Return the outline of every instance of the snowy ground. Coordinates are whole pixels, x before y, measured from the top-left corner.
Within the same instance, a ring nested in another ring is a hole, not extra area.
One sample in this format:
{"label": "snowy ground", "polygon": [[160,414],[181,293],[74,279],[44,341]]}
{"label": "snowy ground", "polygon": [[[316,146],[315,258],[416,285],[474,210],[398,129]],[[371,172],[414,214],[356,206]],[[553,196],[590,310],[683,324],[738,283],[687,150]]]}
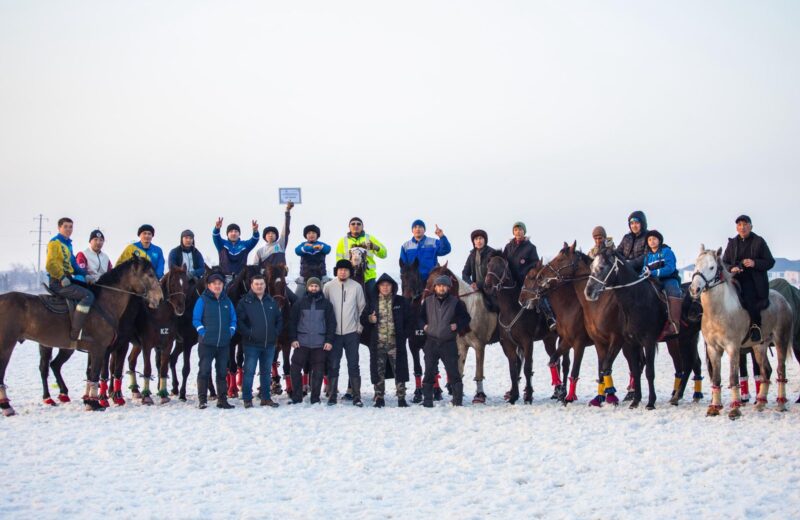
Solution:
{"label": "snowy ground", "polygon": [[[280,396],[281,408],[244,410],[237,399],[235,411],[197,410],[193,382],[189,402],[146,407],[135,403],[101,413],[84,412],[78,402],[51,408],[40,405],[37,346],[28,342],[16,348],[6,379],[18,416],[0,420],[0,478],[4,488],[0,502],[0,518],[39,518],[109,516],[146,518],[267,517],[300,518],[314,514],[337,518],[417,518],[434,515],[438,518],[650,518],[791,517],[799,509],[800,449],[797,442],[800,404],[783,414],[771,410],[758,414],[748,405],[741,421],[705,417],[707,402],[670,407],[666,402],[672,382],[672,367],[664,348],[659,353],[657,379],[659,398],[657,411],[586,407],[596,388],[591,379],[596,366],[593,349],[585,358],[578,403],[565,408],[548,399],[551,392],[541,344],[536,344],[535,404],[510,406],[501,400],[508,381],[505,359],[497,344],[487,352],[487,405],[453,409],[444,402],[431,411],[419,406],[398,410],[392,397],[386,409],[357,409],[347,403],[335,407],[285,406],[286,396]],[[85,356],[78,354],[64,369],[74,397],[80,396]],[[791,402],[800,391],[799,365],[792,359],[789,372]],[[624,387],[626,370],[621,359],[616,364],[617,387]],[[473,358],[467,368],[471,380]],[[475,387],[468,381],[468,396]]]}

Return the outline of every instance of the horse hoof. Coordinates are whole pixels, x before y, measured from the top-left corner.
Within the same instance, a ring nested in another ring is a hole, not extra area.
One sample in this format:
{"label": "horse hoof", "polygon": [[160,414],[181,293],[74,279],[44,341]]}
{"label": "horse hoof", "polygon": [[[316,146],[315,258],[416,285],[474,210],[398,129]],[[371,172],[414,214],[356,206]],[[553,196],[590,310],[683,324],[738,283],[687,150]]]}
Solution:
{"label": "horse hoof", "polygon": [[114,397],[113,400],[114,404],[118,406],[124,406],[126,403],[125,399],[121,397]]}
{"label": "horse hoof", "polygon": [[142,404],[145,405],[152,405],[155,403],[154,402],[151,396],[144,396],[142,399]]}
{"label": "horse hoof", "polygon": [[532,405],[533,401],[533,399],[531,398],[525,398],[524,400],[524,404],[531,405]]}
{"label": "horse hoof", "polygon": [[646,410],[655,410],[655,408],[656,408],[654,404],[649,404],[646,406]]}
{"label": "horse hoof", "polygon": [[59,394],[57,398],[58,398],[59,401],[63,403],[67,403],[71,402],[71,400],[67,394]]}
{"label": "horse hoof", "polygon": [[597,396],[589,402],[588,405],[594,407],[601,407],[602,405],[602,401],[599,396]]}
{"label": "horse hoof", "polygon": [[183,402],[186,402],[187,400],[186,396],[179,396],[179,400]]}
{"label": "horse hoof", "polygon": [[623,399],[623,402],[631,401],[634,400],[635,396],[635,392],[633,391],[628,391]]}
{"label": "horse hoof", "polygon": [[608,394],[605,399],[606,403],[616,406],[619,404],[619,400],[615,394]]}
{"label": "horse hoof", "polygon": [[86,411],[103,411],[105,410],[96,399],[85,399],[84,402],[84,407]]}
{"label": "horse hoof", "polygon": [[669,400],[669,404],[674,406],[678,406],[679,404],[680,399],[676,396]]}
{"label": "horse hoof", "polygon": [[109,401],[106,399],[99,399],[98,402],[102,408],[107,408],[109,407]]}
{"label": "horse hoof", "polygon": [[634,400],[634,402],[633,400],[629,406],[629,409],[635,409],[639,407],[640,403],[640,401]]}
{"label": "horse hoof", "polygon": [[715,405],[710,405],[707,410],[707,412],[706,416],[709,417],[715,417],[720,415],[720,409]]}
{"label": "horse hoof", "polygon": [[43,400],[43,404],[54,407],[58,405],[57,404],[51,397],[49,397]]}
{"label": "horse hoof", "polygon": [[487,397],[485,393],[479,392],[474,397],[472,401],[473,404],[485,404]]}
{"label": "horse hoof", "polygon": [[743,415],[738,407],[736,408],[731,409],[728,415],[729,419],[734,420],[738,419]]}
{"label": "horse hoof", "polygon": [[174,389],[169,393],[173,396],[179,396],[179,391],[175,389]]}
{"label": "horse hoof", "polygon": [[161,397],[159,403],[161,405],[163,405],[169,403],[171,399],[168,397]]}
{"label": "horse hoof", "polygon": [[766,404],[765,402],[759,402],[755,405],[754,409],[758,412],[763,412],[765,408]]}
{"label": "horse hoof", "polygon": [[2,410],[3,414],[3,416],[8,417],[10,417],[16,415],[16,413],[14,409],[9,405],[9,407]]}
{"label": "horse hoof", "polygon": [[776,407],[776,410],[780,412],[786,412],[787,410],[785,403],[778,403]]}
{"label": "horse hoof", "polygon": [[138,391],[132,391],[131,394],[132,398],[136,399],[140,399],[142,398],[142,394]]}

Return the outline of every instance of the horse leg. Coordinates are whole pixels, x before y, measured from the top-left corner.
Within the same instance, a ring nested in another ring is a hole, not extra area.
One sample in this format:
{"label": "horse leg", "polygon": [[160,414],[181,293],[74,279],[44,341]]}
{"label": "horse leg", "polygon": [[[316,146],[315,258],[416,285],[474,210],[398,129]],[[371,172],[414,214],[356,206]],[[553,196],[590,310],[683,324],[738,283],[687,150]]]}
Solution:
{"label": "horse leg", "polygon": [[473,404],[485,404],[487,397],[484,391],[483,384],[484,378],[485,344],[482,344],[475,348],[476,366],[476,374],[475,378],[476,384],[476,393],[473,399]]}
{"label": "horse leg", "polygon": [[740,397],[739,373],[741,356],[737,352],[737,348],[733,346],[729,346],[726,350],[728,354],[730,362],[730,367],[729,382],[731,393],[731,409],[728,416],[732,421],[742,416],[740,408],[742,404]]}
{"label": "horse leg", "polygon": [[283,351],[284,347],[279,345],[279,348],[276,349],[275,354],[272,360],[271,367],[271,387],[270,389],[271,395],[280,395],[283,393],[283,389],[281,385],[281,377],[278,371],[279,363],[278,361],[282,351]]}
{"label": "horse leg", "polygon": [[182,371],[182,379],[178,395],[180,401],[187,401],[186,394],[187,381],[190,374],[190,364],[191,352],[192,346],[184,343],[182,353],[183,362]]}
{"label": "horse leg", "polygon": [[122,392],[123,374],[128,344],[126,340],[117,346],[111,354],[110,365],[113,369],[113,375],[114,379],[113,384],[113,402],[119,406],[125,405],[125,400]]}
{"label": "horse leg", "polygon": [[755,392],[757,396],[760,389],[761,381],[761,369],[759,364],[757,361],[756,349],[754,348],[751,354],[753,369],[753,376],[755,388]]}
{"label": "horse leg", "polygon": [[[750,398],[749,389],[747,359],[747,349],[741,349],[739,352],[739,366],[740,388],[741,400],[742,404],[749,402]],[[755,359],[753,365],[755,366]]]}
{"label": "horse leg", "polygon": [[557,345],[556,343],[545,340],[544,344],[546,352],[549,356],[548,365],[551,375],[551,384],[554,388],[554,390],[551,399],[558,399],[559,390],[562,384],[562,380],[558,371],[558,355],[554,361],[553,358],[556,353],[560,348],[560,344]]}
{"label": "horse leg", "polygon": [[531,340],[526,346],[524,356],[524,374],[526,383],[523,402],[526,404],[532,404],[533,398],[532,376],[533,372],[532,366],[533,360],[533,343]]}
{"label": "horse leg", "polygon": [[625,356],[628,361],[630,373],[633,378],[633,389],[629,392],[632,394],[630,408],[631,409],[637,408],[641,402],[642,398],[641,382],[642,362],[641,349],[637,348],[632,348]]}
{"label": "horse leg", "polygon": [[70,402],[68,394],[69,391],[61,372],[62,367],[67,360],[71,358],[75,351],[70,349],[59,349],[58,353],[50,364],[50,365],[59,387],[59,391],[58,400],[63,403]]}
{"label": "horse leg", "polygon": [[570,370],[571,363],[569,353],[571,349],[570,349],[568,345],[567,351],[561,356],[562,361],[561,363],[562,367],[562,371],[563,377],[560,385],[557,385],[558,390],[558,394],[557,399],[562,399],[566,394],[566,390],[564,382],[567,381]]}
{"label": "horse leg", "polygon": [[175,396],[179,395],[179,384],[177,374],[177,362],[183,350],[184,345],[182,341],[176,339],[174,348],[170,354],[169,359],[169,368],[172,380],[171,390],[170,394]]}
{"label": "horse leg", "polygon": [[515,404],[519,397],[518,381],[520,370],[518,366],[519,364],[519,358],[517,354],[515,346],[507,340],[505,342],[501,341],[501,344],[508,361],[510,378],[511,378],[511,388],[507,395],[509,404]]}
{"label": "horse leg", "polygon": [[40,358],[39,368],[43,387],[43,401],[45,405],[56,406],[56,402],[51,397],[48,386],[48,379],[53,348],[47,347],[40,344],[39,346]]}
{"label": "horse leg", "polygon": [[754,355],[756,359],[756,362],[760,368],[760,372],[758,390],[756,397],[756,404],[755,409],[760,412],[764,409],[767,403],[767,399],[770,380],[772,370],[768,359],[766,355],[766,348],[754,348]]}
{"label": "horse leg", "polygon": [[655,369],[656,345],[654,344],[645,348],[645,374],[647,379],[649,395],[648,402],[646,410],[655,410],[656,395],[654,379],[655,381]]}
{"label": "horse leg", "polygon": [[169,396],[169,392],[167,389],[167,378],[171,353],[170,348],[172,344],[172,339],[170,336],[164,344],[157,351],[160,355],[158,359],[160,360],[157,370],[158,378],[159,376],[158,389],[158,395],[160,399],[160,404],[165,404],[170,401]]}
{"label": "horse leg", "polygon": [[128,356],[128,372],[130,383],[129,388],[132,394],[132,397],[140,399],[143,397],[137,380],[136,367],[139,355],[142,350],[142,346],[134,344]]}
{"label": "horse leg", "polygon": [[569,403],[577,400],[576,389],[577,391],[577,385],[579,378],[580,370],[585,349],[585,347],[576,347],[575,350],[574,360],[572,367],[571,375],[569,378],[569,390],[563,401],[565,406]]}
{"label": "horse leg", "polygon": [[6,387],[4,383],[5,373],[9,363],[11,355],[16,345],[16,341],[14,337],[0,342],[0,410],[2,410],[3,415],[7,417],[17,414],[11,405],[7,395]]}
{"label": "horse leg", "polygon": [[673,387],[669,404],[677,406],[679,401],[682,397],[682,389],[681,389],[684,379],[683,363],[680,350],[680,346],[676,338],[666,341],[669,354],[672,360],[674,369],[674,376]]}
{"label": "horse leg", "polygon": [[412,345],[410,349],[412,356],[415,381],[415,388],[414,395],[412,399],[412,403],[420,403],[423,401],[422,386],[422,381],[423,371],[420,354],[422,349],[419,345]]}
{"label": "horse leg", "polygon": [[722,408],[721,399],[721,358],[723,350],[713,345],[706,343],[706,353],[707,367],[711,383],[712,395],[711,402],[707,410],[707,416],[718,416],[719,412]]}
{"label": "horse leg", "polygon": [[[786,367],[786,360],[788,353],[788,346],[791,342],[791,323],[787,327],[779,331],[775,342],[777,353],[777,378],[776,376],[778,394],[777,397],[777,410],[783,412],[787,411],[786,402],[787,404],[786,389],[787,380]],[[766,377],[768,381],[769,376],[767,373]],[[766,360],[766,353],[764,357]]]}
{"label": "horse leg", "polygon": [[87,411],[104,411],[105,409],[99,402],[99,391],[98,386],[101,370],[102,362],[105,356],[105,349],[95,348],[88,351],[88,362],[89,366],[87,376],[87,384],[89,388],[87,395],[84,399],[84,406]]}
{"label": "horse leg", "polygon": [[143,346],[142,349],[144,365],[143,378],[143,388],[141,393],[142,399],[142,404],[146,405],[150,405],[154,404],[150,388],[150,384],[152,377],[152,372],[151,353],[153,349],[151,346]]}

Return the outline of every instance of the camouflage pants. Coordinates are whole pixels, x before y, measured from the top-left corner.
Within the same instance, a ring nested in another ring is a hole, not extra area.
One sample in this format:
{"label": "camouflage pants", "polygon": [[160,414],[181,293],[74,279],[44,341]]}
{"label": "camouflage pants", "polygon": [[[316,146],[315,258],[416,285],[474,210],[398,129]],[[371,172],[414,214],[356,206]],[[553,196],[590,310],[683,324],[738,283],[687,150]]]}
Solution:
{"label": "camouflage pants", "polygon": [[[385,394],[385,376],[387,363],[391,365],[392,370],[396,375],[396,346],[392,345],[391,346],[379,344],[376,349],[376,360],[377,382],[374,386],[375,398],[383,398]],[[405,382],[396,382],[396,395],[398,399],[405,398],[406,392]]]}

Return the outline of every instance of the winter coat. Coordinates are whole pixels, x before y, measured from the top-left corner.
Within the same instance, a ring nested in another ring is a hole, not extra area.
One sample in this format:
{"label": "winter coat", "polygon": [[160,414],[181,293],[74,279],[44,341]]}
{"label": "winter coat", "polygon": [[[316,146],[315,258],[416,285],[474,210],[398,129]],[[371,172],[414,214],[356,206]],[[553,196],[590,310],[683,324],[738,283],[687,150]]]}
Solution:
{"label": "winter coat", "polygon": [[245,346],[256,346],[265,348],[270,345],[274,345],[283,327],[283,318],[282,311],[275,300],[266,292],[260,300],[251,289],[236,305],[237,327],[243,339]]}
{"label": "winter coat", "polygon": [[255,229],[251,238],[247,240],[239,240],[235,242],[222,238],[220,234],[220,229],[214,228],[212,232],[212,236],[214,244],[219,254],[219,265],[224,275],[236,275],[242,270],[247,263],[247,257],[250,251],[258,244],[259,238],[258,232]]}
{"label": "winter coat", "polygon": [[140,240],[127,246],[123,251],[117,261],[117,266],[135,256],[139,256],[147,258],[152,264],[155,270],[156,275],[159,279],[163,277],[164,273],[165,261],[162,249],[151,243],[148,249],[144,247]]}
{"label": "winter coat", "polygon": [[635,211],[629,215],[628,220],[630,230],[630,220],[637,217],[641,223],[641,228],[640,233],[636,235],[630,232],[623,236],[617,251],[621,252],[626,260],[637,260],[645,254],[647,249],[647,244],[646,235],[648,230],[646,217],[644,213],[640,211]]}
{"label": "winter coat", "polygon": [[[205,272],[205,263],[202,254],[193,246],[187,249],[182,246],[178,246],[170,251],[168,258],[168,269],[175,267],[180,267],[186,264],[187,270],[187,274],[192,278],[201,278]],[[187,256],[191,258],[191,266],[187,262]]]}
{"label": "winter coat", "polygon": [[335,312],[337,325],[336,330],[336,334],[341,336],[352,333],[361,333],[360,316],[366,306],[366,300],[363,289],[359,283],[351,279],[347,279],[344,283],[337,279],[335,279],[324,285],[323,294],[330,302]]}
{"label": "winter coat", "polygon": [[288,331],[289,341],[299,341],[301,346],[311,348],[321,348],[326,343],[333,343],[336,331],[336,317],[331,303],[319,292],[314,294],[307,292],[291,309]]}
{"label": "winter coat", "polygon": [[[463,301],[449,293],[443,299],[433,295],[426,298],[422,305],[420,316],[421,323],[420,330],[427,324],[426,334],[427,340],[442,343],[455,340],[457,334],[465,332],[470,322],[471,318]],[[456,331],[452,331],[450,327],[452,323],[456,323]]]}
{"label": "winter coat", "polygon": [[418,269],[423,281],[426,281],[431,270],[438,265],[437,258],[441,256],[445,256],[451,252],[451,246],[446,236],[443,235],[440,239],[424,236],[422,240],[418,241],[413,237],[401,246],[400,261],[405,264],[412,264],[416,258],[419,262]]}
{"label": "winter coat", "polygon": [[[316,277],[321,279],[327,274],[326,263],[326,256],[330,253],[331,249],[329,245],[319,241],[312,242],[303,242],[296,247],[295,252],[301,259],[300,268],[300,275],[305,281],[312,277]],[[320,246],[322,249],[315,249],[315,246]]]}
{"label": "winter coat", "polygon": [[534,267],[539,260],[536,248],[527,237],[519,244],[514,238],[506,245],[503,251],[503,255],[508,262],[510,270],[516,282],[521,286],[527,273]]}
{"label": "winter coat", "polygon": [[[768,304],[769,291],[768,271],[774,266],[775,262],[770,250],[764,239],[752,231],[746,239],[742,239],[738,236],[729,239],[722,260],[727,267],[739,266],[743,271],[733,276],[740,282],[743,299],[757,302],[759,307],[764,308]],[[742,265],[744,259],[752,259],[755,264],[753,268],[747,268]]]}
{"label": "winter coat", "polygon": [[676,258],[671,248],[667,245],[663,243],[656,252],[652,252],[649,248],[643,258],[643,265],[642,272],[646,266],[650,271],[651,277],[662,280],[673,278],[680,282],[680,276],[676,266]]}
{"label": "winter coat", "polygon": [[470,252],[462,272],[462,279],[468,284],[475,283],[479,289],[483,290],[486,275],[490,258],[496,251],[486,244],[481,250],[480,264],[476,264],[476,257],[477,249],[473,248]]}
{"label": "winter coat", "polygon": [[290,232],[290,225],[291,217],[290,212],[286,211],[285,214],[285,219],[282,233],[280,233],[278,239],[272,243],[267,243],[256,251],[255,260],[255,264],[260,264],[274,253],[284,252],[285,253]]}
{"label": "winter coat", "polygon": [[76,254],[76,263],[86,272],[85,278],[87,282],[94,283],[104,274],[113,268],[109,257],[103,251],[95,252],[90,248]]}
{"label": "winter coat", "polygon": [[[379,321],[374,324],[369,322],[369,317],[374,311],[380,321],[380,316],[377,311],[379,295],[377,287],[381,282],[386,281],[390,282],[392,286],[392,315],[395,329],[396,363],[395,382],[409,382],[408,357],[406,343],[409,336],[413,334],[417,324],[412,320],[410,308],[407,300],[398,294],[398,284],[389,274],[383,274],[377,281],[375,291],[361,315],[361,322],[369,339],[368,347],[371,353],[370,360],[374,357],[378,343],[378,331]],[[372,380],[377,381],[377,374],[373,374]],[[375,368],[371,362],[371,370]]]}
{"label": "winter coat", "polygon": [[46,270],[50,279],[59,281],[65,277],[71,278],[74,276],[80,279],[86,274],[84,269],[79,266],[73,253],[72,240],[59,233],[49,241],[48,246],[46,260]]}
{"label": "winter coat", "polygon": [[[367,262],[364,274],[364,282],[375,279],[377,275],[375,267],[375,255],[382,259],[386,258],[387,254],[387,249],[377,238],[362,231],[356,238],[349,233],[338,242],[336,252],[336,260],[345,259],[349,260],[349,249],[355,247],[364,247],[367,251]],[[376,250],[366,247],[370,243]]]}
{"label": "winter coat", "polygon": [[197,301],[193,310],[193,318],[192,322],[200,338],[199,342],[205,345],[219,347],[228,347],[232,336],[236,333],[237,317],[233,304],[223,290],[218,300],[210,290],[206,289]]}

